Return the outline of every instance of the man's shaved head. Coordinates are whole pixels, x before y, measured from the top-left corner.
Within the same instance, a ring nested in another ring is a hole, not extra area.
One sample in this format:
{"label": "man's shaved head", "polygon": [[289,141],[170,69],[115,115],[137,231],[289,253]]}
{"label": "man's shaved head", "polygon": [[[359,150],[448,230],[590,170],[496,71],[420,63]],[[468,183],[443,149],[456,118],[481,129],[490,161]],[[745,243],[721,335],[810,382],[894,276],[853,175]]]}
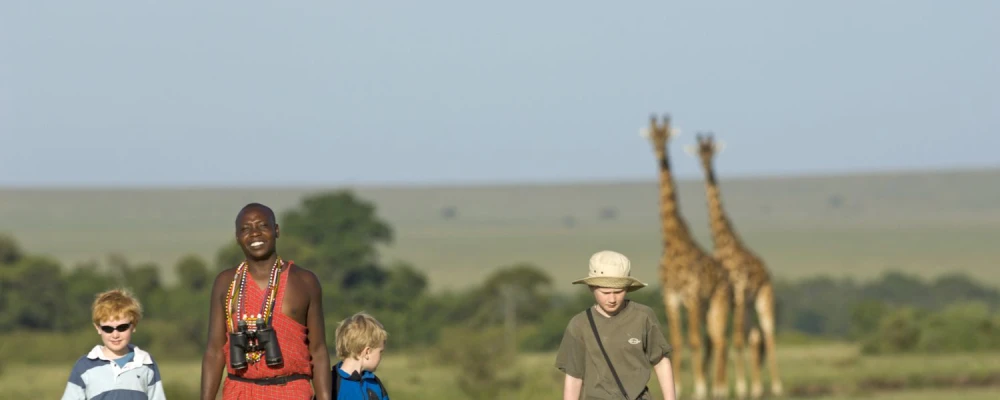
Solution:
{"label": "man's shaved head", "polygon": [[259,210],[265,212],[269,216],[269,220],[272,224],[276,224],[276,218],[275,214],[271,208],[267,206],[260,203],[250,203],[244,206],[239,212],[236,218],[235,223],[236,227],[240,225],[240,221],[243,216],[247,211],[252,210]]}

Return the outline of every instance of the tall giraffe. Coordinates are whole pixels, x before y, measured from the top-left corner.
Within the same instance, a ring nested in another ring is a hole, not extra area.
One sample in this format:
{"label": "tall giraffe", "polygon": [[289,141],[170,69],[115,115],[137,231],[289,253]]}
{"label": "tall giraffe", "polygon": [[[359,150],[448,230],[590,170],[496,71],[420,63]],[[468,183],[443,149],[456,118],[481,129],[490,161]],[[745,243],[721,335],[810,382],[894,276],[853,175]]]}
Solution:
{"label": "tall giraffe", "polygon": [[[775,355],[775,296],[768,270],[762,259],[745,245],[733,227],[723,207],[719,185],[716,178],[713,160],[723,146],[715,142],[712,135],[698,133],[696,137],[697,147],[692,149],[700,159],[704,172],[711,231],[714,244],[714,254],[726,270],[733,289],[733,346],[737,354],[735,365],[736,393],[739,398],[746,398],[746,382],[744,362],[749,361],[751,365],[751,396],[758,399],[763,393],[759,348],[760,333],[755,327],[747,332],[745,319],[748,306],[752,304],[756,311],[760,328],[763,332],[772,393],[781,397],[783,390]],[[748,334],[751,344],[750,359],[746,360],[744,336]]]}
{"label": "tall giraffe", "polygon": [[706,399],[707,393],[701,328],[706,323],[709,337],[712,343],[714,366],[712,396],[717,399],[727,397],[725,335],[727,321],[731,304],[731,292],[724,269],[693,238],[684,219],[680,215],[675,183],[672,175],[667,146],[668,139],[673,133],[668,116],[663,116],[663,124],[657,124],[656,115],[650,117],[650,127],[641,132],[652,141],[659,169],[660,205],[661,228],[663,236],[663,251],[660,262],[660,277],[669,324],[669,334],[674,353],[671,358],[677,393],[681,393],[680,369],[683,340],[681,330],[681,305],[686,309],[688,318],[688,339],[692,354],[692,365],[694,372],[694,398]]}

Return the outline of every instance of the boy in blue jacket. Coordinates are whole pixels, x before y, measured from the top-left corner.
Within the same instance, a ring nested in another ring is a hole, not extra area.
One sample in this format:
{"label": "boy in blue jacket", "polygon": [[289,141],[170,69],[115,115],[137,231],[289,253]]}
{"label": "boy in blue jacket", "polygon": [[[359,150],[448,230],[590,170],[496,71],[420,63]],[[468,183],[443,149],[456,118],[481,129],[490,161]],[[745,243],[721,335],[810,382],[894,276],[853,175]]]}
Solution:
{"label": "boy in blue jacket", "polygon": [[343,320],[335,331],[337,356],[342,360],[332,367],[333,389],[333,399],[340,400],[389,400],[387,392],[379,379],[374,373],[380,363],[388,334],[381,323],[363,311]]}

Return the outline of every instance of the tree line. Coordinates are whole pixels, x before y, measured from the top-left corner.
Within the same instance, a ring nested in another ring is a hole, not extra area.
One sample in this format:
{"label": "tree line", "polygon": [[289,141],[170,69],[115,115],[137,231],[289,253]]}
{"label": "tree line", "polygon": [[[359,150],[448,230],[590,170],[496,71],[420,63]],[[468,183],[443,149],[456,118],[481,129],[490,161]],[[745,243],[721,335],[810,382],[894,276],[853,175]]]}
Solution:
{"label": "tree line", "polygon": [[[305,196],[297,207],[278,214],[282,234],[278,252],[315,272],[323,284],[327,331],[332,333],[339,320],[361,309],[372,313],[387,326],[393,348],[432,347],[443,341],[484,340],[506,346],[469,346],[469,355],[509,348],[524,351],[550,351],[556,349],[568,320],[593,302],[592,297],[583,289],[566,294],[554,291],[552,279],[543,268],[530,264],[500,266],[482,282],[460,290],[430,293],[426,274],[407,262],[384,263],[378,256],[378,246],[391,244],[395,235],[391,226],[377,216],[375,205],[344,190]],[[73,359],[97,340],[90,323],[90,305],[96,293],[121,285],[134,291],[143,302],[145,317],[133,340],[163,358],[189,358],[199,356],[205,347],[210,284],[219,270],[237,265],[244,258],[235,241],[219,249],[214,261],[187,254],[174,267],[179,280],[167,286],[156,263],[135,263],[113,254],[103,263],[91,262],[65,269],[56,258],[24,251],[13,236],[0,236],[0,326],[4,343],[0,348],[0,358],[60,362]],[[891,272],[870,283],[821,276],[796,282],[777,280],[779,336],[792,334],[859,341],[867,352],[949,351],[1000,348],[1000,292],[958,273],[927,281],[900,272]],[[665,330],[666,320],[658,284],[629,296],[657,310]]]}

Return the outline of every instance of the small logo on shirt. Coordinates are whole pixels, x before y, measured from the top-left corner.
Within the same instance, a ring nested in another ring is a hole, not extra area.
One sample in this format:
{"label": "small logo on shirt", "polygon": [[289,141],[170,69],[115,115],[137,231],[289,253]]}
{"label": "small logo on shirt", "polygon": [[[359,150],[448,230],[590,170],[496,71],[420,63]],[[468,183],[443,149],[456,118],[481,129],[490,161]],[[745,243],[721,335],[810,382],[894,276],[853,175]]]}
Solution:
{"label": "small logo on shirt", "polygon": [[641,342],[639,339],[635,338],[630,338],[628,341],[628,343],[635,345],[640,343]]}

